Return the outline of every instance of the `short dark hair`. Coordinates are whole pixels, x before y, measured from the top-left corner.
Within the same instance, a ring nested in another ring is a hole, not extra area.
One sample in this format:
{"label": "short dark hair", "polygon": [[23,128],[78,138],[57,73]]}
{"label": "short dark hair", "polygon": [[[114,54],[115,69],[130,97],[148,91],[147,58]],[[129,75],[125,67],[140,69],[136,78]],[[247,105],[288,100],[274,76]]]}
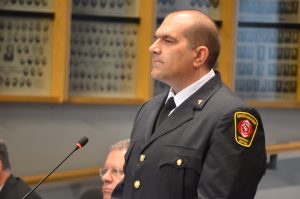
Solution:
{"label": "short dark hair", "polygon": [[1,161],[4,168],[5,169],[9,169],[11,168],[10,165],[8,151],[6,145],[4,141],[0,139],[0,161]]}
{"label": "short dark hair", "polygon": [[209,55],[206,61],[206,65],[211,68],[213,68],[216,63],[217,60],[219,55],[221,46],[219,36],[218,29],[215,23],[210,17],[199,11],[202,15],[210,21],[213,26],[210,26],[203,22],[204,23],[198,23],[191,27],[185,31],[185,35],[189,41],[190,45],[191,48],[195,48],[201,45],[205,46],[207,47],[209,51]]}

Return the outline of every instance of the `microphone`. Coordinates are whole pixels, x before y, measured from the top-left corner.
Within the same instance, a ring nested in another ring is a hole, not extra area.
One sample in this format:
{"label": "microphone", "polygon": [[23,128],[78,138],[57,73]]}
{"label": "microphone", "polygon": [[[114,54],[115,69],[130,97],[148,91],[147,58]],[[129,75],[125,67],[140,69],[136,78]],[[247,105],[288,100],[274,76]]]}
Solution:
{"label": "microphone", "polygon": [[84,137],[83,137],[75,144],[76,146],[74,150],[76,151],[76,150],[85,146],[89,140],[85,135]]}
{"label": "microphone", "polygon": [[79,140],[77,142],[75,145],[75,147],[71,153],[64,159],[42,180],[21,199],[25,199],[32,194],[32,192],[38,188],[53,172],[62,164],[77,150],[85,146],[89,140],[88,137],[85,136],[83,137]]}

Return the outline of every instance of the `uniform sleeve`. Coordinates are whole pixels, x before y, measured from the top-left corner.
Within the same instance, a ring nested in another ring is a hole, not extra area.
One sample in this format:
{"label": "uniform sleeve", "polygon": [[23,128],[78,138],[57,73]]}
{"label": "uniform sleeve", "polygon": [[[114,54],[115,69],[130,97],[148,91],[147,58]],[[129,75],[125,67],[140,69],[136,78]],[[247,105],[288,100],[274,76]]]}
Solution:
{"label": "uniform sleeve", "polygon": [[244,109],[231,111],[230,113],[225,114],[216,126],[210,140],[206,155],[204,159],[197,189],[199,199],[231,199],[235,198],[250,199],[254,198],[258,184],[265,171],[266,162],[265,139],[263,125],[260,117],[257,111],[251,108],[242,108]]}

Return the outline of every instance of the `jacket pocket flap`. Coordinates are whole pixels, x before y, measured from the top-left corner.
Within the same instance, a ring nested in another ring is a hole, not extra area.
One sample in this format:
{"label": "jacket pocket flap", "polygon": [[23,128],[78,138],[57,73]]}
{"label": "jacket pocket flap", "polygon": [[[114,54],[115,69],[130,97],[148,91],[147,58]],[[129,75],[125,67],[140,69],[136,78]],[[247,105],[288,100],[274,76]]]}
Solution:
{"label": "jacket pocket flap", "polygon": [[175,167],[179,169],[185,168],[190,169],[192,169],[199,173],[200,173],[201,169],[202,161],[202,151],[201,151],[191,148],[183,146],[177,146],[171,145],[173,146],[168,145],[170,146],[165,146],[162,151],[162,154],[159,163],[159,167],[162,167],[167,165]]}

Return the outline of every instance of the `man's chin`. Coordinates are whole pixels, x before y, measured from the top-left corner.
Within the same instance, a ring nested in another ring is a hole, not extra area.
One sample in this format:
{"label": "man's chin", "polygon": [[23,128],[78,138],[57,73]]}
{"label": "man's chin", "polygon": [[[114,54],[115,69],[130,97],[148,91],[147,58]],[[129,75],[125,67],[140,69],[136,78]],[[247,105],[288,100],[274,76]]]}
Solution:
{"label": "man's chin", "polygon": [[103,194],[103,199],[111,199],[111,193],[106,193],[108,192],[104,193]]}
{"label": "man's chin", "polygon": [[157,70],[156,72],[155,68],[154,70],[153,68],[151,72],[151,77],[156,80],[159,81],[160,81],[159,75]]}

